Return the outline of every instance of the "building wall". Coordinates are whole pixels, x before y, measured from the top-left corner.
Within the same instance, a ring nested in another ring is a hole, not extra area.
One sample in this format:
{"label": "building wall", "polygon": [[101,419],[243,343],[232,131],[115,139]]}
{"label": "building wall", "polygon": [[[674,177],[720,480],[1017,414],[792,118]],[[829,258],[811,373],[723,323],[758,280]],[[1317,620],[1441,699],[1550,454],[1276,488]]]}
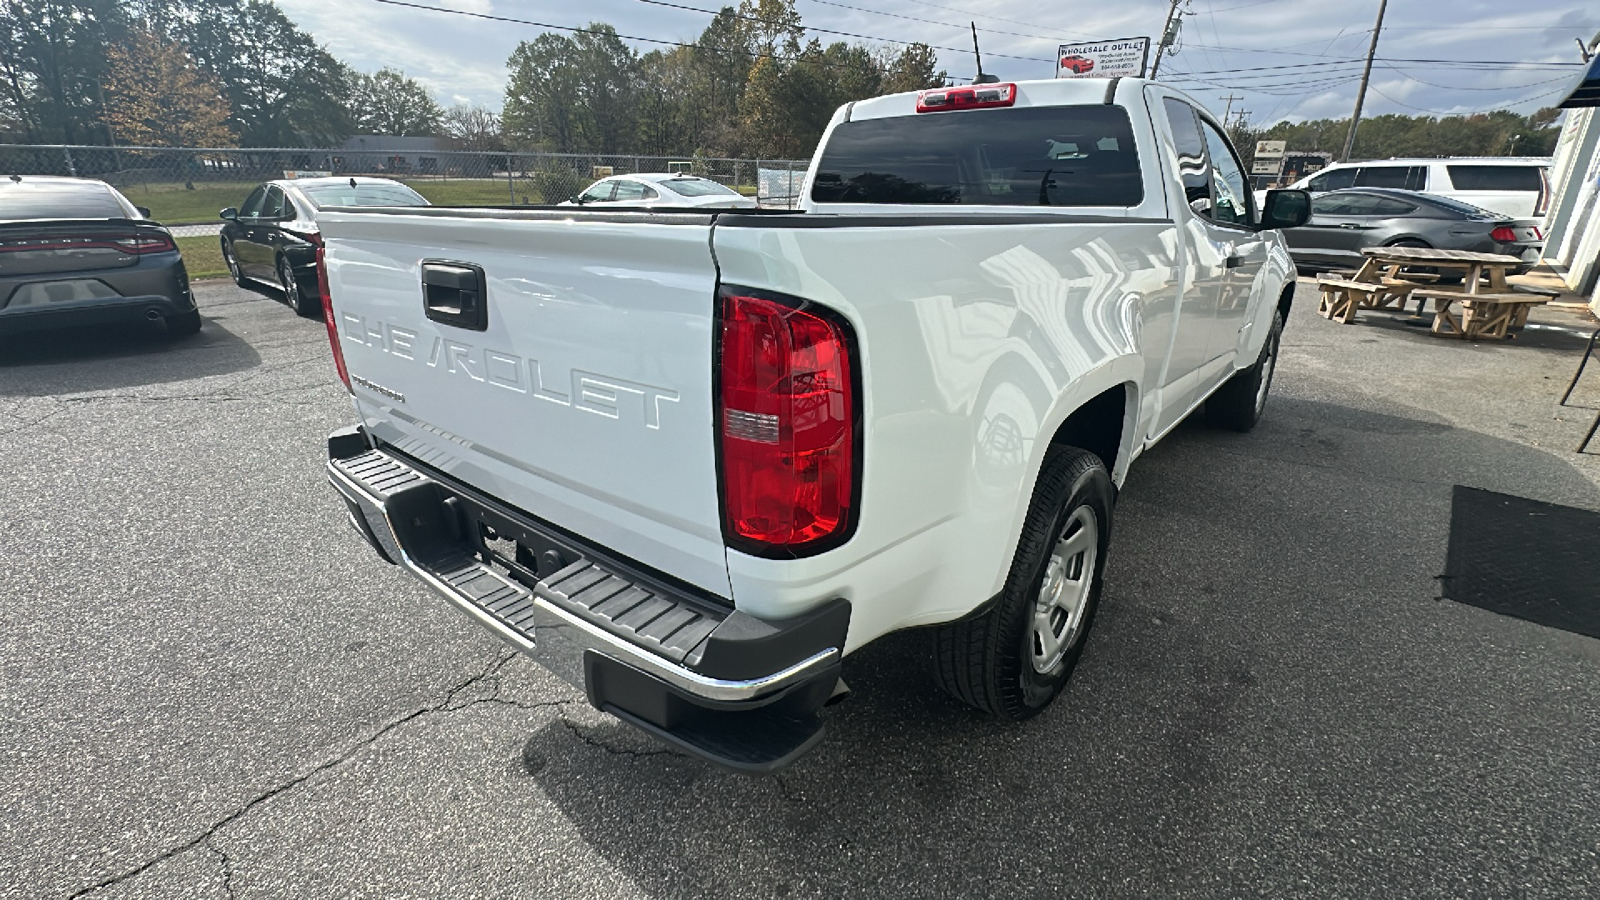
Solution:
{"label": "building wall", "polygon": [[1545,260],[1565,269],[1568,288],[1591,299],[1591,309],[1600,314],[1600,216],[1600,109],[1570,109],[1554,156],[1550,174],[1552,194],[1545,230],[1546,235]]}

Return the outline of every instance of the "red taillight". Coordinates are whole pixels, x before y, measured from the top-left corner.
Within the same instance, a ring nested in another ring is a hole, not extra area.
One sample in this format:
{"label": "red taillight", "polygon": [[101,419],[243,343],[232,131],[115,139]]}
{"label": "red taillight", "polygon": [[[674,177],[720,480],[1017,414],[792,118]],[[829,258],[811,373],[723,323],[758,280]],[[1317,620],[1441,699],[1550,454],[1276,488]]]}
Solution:
{"label": "red taillight", "polygon": [[1014,83],[1000,83],[935,89],[922,92],[918,97],[916,109],[918,113],[1014,106],[1018,94]]}
{"label": "red taillight", "polygon": [[1505,226],[1501,226],[1493,229],[1490,234],[1491,239],[1500,243],[1513,243],[1517,241],[1517,236],[1515,232],[1511,227]]}
{"label": "red taillight", "polygon": [[162,234],[141,233],[133,237],[121,239],[116,242],[127,252],[139,254],[169,252],[177,249],[175,243],[169,236]]}
{"label": "red taillight", "polygon": [[725,293],[723,297],[720,358],[720,426],[726,539],[731,547],[756,554],[793,556],[824,549],[847,537],[854,518],[856,427],[850,338],[844,321],[813,306],[791,305],[768,298]]}
{"label": "red taillight", "polygon": [[326,250],[319,239],[316,243],[315,260],[323,313],[337,372],[346,389],[354,393],[343,355],[334,312],[332,308],[325,254]]}

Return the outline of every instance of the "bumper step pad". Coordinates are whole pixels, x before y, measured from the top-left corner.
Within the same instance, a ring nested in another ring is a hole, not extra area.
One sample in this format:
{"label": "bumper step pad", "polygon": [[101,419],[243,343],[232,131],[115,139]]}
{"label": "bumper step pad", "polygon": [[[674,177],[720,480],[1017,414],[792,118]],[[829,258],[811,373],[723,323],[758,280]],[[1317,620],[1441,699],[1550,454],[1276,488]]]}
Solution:
{"label": "bumper step pad", "polygon": [[[732,613],[586,556],[538,580],[531,588],[485,561],[467,536],[472,533],[462,509],[487,505],[481,499],[382,451],[367,450],[330,461],[330,477],[349,505],[354,526],[390,561],[403,565],[472,618],[584,692],[592,704],[700,758],[737,771],[755,773],[777,772],[814,747],[824,733],[818,710],[837,682],[837,656],[816,672],[740,701],[707,699],[640,664],[655,659],[708,684],[737,686],[743,682],[716,680],[693,672],[709,637]],[[610,651],[591,639],[599,631],[613,640]],[[503,520],[513,513],[494,507],[493,514]],[[535,524],[519,516],[518,524],[532,530]]]}

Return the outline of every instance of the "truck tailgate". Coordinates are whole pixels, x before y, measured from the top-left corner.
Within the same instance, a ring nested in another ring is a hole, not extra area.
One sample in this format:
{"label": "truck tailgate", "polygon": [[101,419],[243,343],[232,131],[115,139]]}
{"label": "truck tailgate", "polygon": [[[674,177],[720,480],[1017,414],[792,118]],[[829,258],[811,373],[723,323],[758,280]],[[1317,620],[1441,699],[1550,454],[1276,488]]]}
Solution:
{"label": "truck tailgate", "polygon": [[[384,443],[549,523],[725,598],[730,596],[718,501],[712,382],[716,270],[709,246],[712,216],[432,210],[376,212],[326,211],[320,216],[333,309],[357,405],[368,432]],[[450,287],[424,289],[425,266],[430,281],[468,284],[479,267],[486,290],[486,322],[458,321],[448,315]]]}

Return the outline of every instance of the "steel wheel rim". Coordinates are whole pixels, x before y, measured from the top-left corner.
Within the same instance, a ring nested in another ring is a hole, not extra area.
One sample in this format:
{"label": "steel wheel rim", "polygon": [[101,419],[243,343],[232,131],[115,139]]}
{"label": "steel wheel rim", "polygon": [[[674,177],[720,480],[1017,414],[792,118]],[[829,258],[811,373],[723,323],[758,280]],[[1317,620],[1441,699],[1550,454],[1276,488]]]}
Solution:
{"label": "steel wheel rim", "polygon": [[1099,530],[1097,518],[1089,506],[1079,506],[1068,517],[1051,549],[1036,597],[1029,639],[1030,656],[1035,672],[1046,675],[1056,669],[1081,636],[1092,592],[1098,554]]}
{"label": "steel wheel rim", "polygon": [[298,306],[299,294],[298,287],[294,279],[293,273],[286,259],[279,261],[278,270],[282,292],[286,303],[292,306]]}
{"label": "steel wheel rim", "polygon": [[1275,367],[1277,343],[1270,335],[1266,355],[1263,361],[1263,370],[1257,392],[1255,407],[1258,414],[1264,409]]}

